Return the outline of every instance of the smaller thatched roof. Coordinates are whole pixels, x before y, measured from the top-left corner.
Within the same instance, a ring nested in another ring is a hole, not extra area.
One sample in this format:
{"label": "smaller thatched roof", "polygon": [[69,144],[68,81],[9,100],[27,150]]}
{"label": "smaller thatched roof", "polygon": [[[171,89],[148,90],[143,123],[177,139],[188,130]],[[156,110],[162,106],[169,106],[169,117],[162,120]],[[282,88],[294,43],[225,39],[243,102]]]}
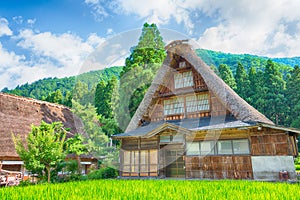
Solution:
{"label": "smaller thatched roof", "polygon": [[148,125],[139,127],[131,131],[113,136],[114,138],[119,139],[129,137],[137,137],[146,138],[164,130],[165,129],[172,129],[176,132],[183,132],[190,133],[198,131],[207,131],[223,129],[228,129],[248,127],[257,126],[255,122],[243,122],[231,116],[222,116],[218,117],[214,117],[213,120],[211,117],[195,118],[168,121],[164,122],[162,121],[156,122],[152,122]]}
{"label": "smaller thatched roof", "polygon": [[60,105],[43,101],[2,93],[0,93],[0,160],[8,159],[9,160],[13,159],[18,161],[19,157],[15,150],[14,144],[12,138],[12,134],[19,135],[23,138],[26,138],[28,134],[31,130],[31,125],[39,125],[42,120],[48,123],[57,122],[59,121],[63,123],[66,128],[70,128],[70,134],[66,137],[70,137],[76,133],[83,133],[83,125],[80,119],[72,113],[70,109],[67,107]]}
{"label": "smaller thatched roof", "polygon": [[138,128],[139,122],[147,112],[149,107],[153,103],[155,95],[158,90],[160,85],[163,85],[164,78],[172,71],[171,64],[178,56],[184,59],[191,64],[194,69],[201,75],[205,82],[210,92],[214,94],[214,95],[224,107],[227,110],[238,120],[248,122],[260,122],[268,124],[274,124],[274,123],[250,105],[233,91],[227,84],[210,69],[210,67],[203,62],[188,43],[185,41],[175,41],[166,46],[167,56],[159,70],[154,80],[148,90],[134,115],[131,120],[125,132],[131,131]]}

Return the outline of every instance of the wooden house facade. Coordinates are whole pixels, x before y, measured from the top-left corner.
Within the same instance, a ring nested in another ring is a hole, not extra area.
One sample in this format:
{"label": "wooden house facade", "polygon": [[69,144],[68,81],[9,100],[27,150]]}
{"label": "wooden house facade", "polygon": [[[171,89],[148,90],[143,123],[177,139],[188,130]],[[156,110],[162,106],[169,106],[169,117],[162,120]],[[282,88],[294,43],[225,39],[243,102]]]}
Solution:
{"label": "wooden house facade", "polygon": [[300,131],[296,129],[281,127],[277,126],[240,97],[227,85],[198,57],[186,41],[175,41],[166,46],[167,56],[140,105],[124,133],[115,135],[115,139],[121,140],[120,161],[120,177],[129,177],[186,178],[211,179],[245,179],[268,180],[278,180],[283,173],[290,179],[296,179],[294,163],[294,158],[298,155],[297,142],[296,138]]}
{"label": "wooden house facade", "polygon": [[[31,130],[31,125],[40,125],[42,120],[48,123],[57,122],[62,122],[66,128],[71,128],[66,137],[71,137],[77,133],[84,133],[83,129],[83,125],[81,121],[77,116],[73,114],[69,108],[65,106],[38,100],[2,93],[0,93],[0,165],[0,171],[4,170],[20,172],[24,172],[24,164],[17,153],[12,138],[12,134],[18,135],[25,139]],[[94,162],[98,162],[90,156],[83,156],[81,159],[84,172],[87,172],[88,167]]]}

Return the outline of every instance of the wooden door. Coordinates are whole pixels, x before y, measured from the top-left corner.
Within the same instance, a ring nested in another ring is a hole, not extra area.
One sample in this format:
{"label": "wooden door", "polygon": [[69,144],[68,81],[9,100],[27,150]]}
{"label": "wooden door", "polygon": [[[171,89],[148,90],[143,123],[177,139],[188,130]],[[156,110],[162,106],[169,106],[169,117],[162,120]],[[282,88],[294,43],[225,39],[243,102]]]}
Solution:
{"label": "wooden door", "polygon": [[183,178],[185,177],[185,172],[183,156],[183,151],[181,150],[167,150],[165,155],[166,167],[166,177]]}

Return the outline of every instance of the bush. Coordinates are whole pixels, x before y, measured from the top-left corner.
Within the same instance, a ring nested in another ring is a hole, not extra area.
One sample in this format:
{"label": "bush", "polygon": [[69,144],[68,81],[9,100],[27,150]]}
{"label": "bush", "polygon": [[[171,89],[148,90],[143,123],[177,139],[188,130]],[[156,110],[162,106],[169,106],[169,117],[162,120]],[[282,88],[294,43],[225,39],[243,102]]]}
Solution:
{"label": "bush", "polygon": [[33,183],[28,179],[26,180],[20,181],[19,185],[17,186],[23,187],[35,184]]}
{"label": "bush", "polygon": [[300,165],[295,165],[295,169],[298,170],[300,170]]}
{"label": "bush", "polygon": [[87,176],[88,176],[88,179],[101,179],[116,178],[118,176],[118,172],[115,168],[111,167],[104,167],[106,168],[101,168],[101,169],[90,172]]}

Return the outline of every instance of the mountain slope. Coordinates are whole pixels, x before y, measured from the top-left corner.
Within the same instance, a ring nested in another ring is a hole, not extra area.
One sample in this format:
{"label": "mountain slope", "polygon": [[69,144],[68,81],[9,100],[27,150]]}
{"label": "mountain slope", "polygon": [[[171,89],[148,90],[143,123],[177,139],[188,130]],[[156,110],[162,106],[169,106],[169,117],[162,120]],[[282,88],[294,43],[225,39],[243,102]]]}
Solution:
{"label": "mountain slope", "polygon": [[[10,93],[22,96],[35,98],[36,99],[42,99],[48,96],[50,93],[60,89],[63,95],[65,95],[67,91],[72,91],[72,90],[77,80],[86,83],[90,90],[101,80],[108,81],[113,75],[119,77],[122,67],[111,67],[103,70],[93,71],[82,74],[76,76],[61,78],[45,78],[30,84],[26,84],[19,86],[12,90],[4,89],[3,88],[2,92]],[[196,49],[196,54],[204,60],[209,66],[213,66],[217,67],[221,64],[227,64],[234,74],[238,63],[240,61],[247,70],[252,66],[260,70],[264,70],[268,57],[263,57],[254,55],[244,54],[233,54],[214,51],[202,49]],[[285,75],[296,65],[300,65],[300,57],[296,57],[292,58],[271,58],[279,67],[281,72]]]}
{"label": "mountain slope", "polygon": [[88,88],[91,90],[100,80],[104,80],[106,83],[113,76],[119,77],[121,70],[122,72],[122,67],[115,66],[117,67],[113,67],[107,68],[102,70],[92,71],[75,76],[68,77],[62,78],[47,78],[39,80],[30,84],[27,83],[23,85],[19,86],[12,90],[4,89],[1,91],[4,92],[14,94],[21,96],[34,98],[37,99],[45,99],[50,93],[55,91],[59,89],[64,96],[67,91],[72,91],[76,82],[80,81],[88,85]]}

